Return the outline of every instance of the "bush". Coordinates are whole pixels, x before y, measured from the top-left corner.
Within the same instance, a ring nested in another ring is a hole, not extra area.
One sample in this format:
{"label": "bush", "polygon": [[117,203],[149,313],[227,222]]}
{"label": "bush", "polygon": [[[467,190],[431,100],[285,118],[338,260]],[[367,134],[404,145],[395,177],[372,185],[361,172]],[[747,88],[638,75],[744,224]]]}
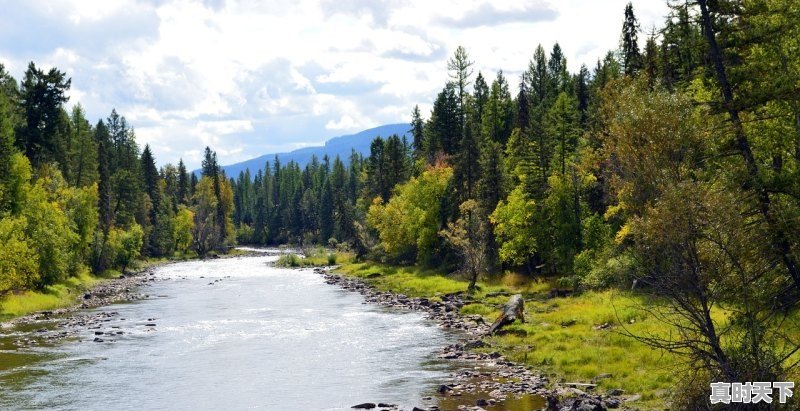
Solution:
{"label": "bush", "polygon": [[126,268],[132,264],[136,258],[140,255],[140,251],[142,247],[144,233],[142,229],[138,224],[134,224],[130,229],[124,230],[116,228],[110,231],[108,241],[112,251],[116,264],[121,267],[121,271],[125,273]]}
{"label": "bush", "polygon": [[301,260],[299,256],[293,253],[291,253],[282,255],[276,262],[276,265],[284,267],[290,267],[294,268],[303,266]]}
{"label": "bush", "polygon": [[9,217],[0,219],[0,256],[0,295],[12,290],[27,288],[35,285],[39,281],[38,256],[24,234],[26,223],[25,218],[17,218]]}
{"label": "bush", "polygon": [[335,253],[329,253],[327,257],[328,265],[336,265],[337,261],[337,254]]}
{"label": "bush", "polygon": [[236,239],[239,244],[250,244],[254,243],[254,239],[255,231],[252,227],[246,224],[242,223],[236,230]]}

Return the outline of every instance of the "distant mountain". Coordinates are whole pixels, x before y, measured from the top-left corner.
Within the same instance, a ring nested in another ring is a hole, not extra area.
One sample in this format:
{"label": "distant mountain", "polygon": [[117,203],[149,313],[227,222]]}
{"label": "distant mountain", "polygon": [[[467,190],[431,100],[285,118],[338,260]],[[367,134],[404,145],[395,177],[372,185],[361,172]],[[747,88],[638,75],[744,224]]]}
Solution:
{"label": "distant mountain", "polygon": [[[401,137],[406,136],[411,141],[410,131],[410,124],[402,123],[385,125],[362,131],[358,133],[331,138],[322,146],[307,147],[284,153],[270,153],[252,159],[222,167],[228,177],[236,178],[240,173],[248,168],[253,175],[263,168],[267,161],[272,164],[276,155],[284,165],[291,161],[297,162],[302,169],[309,162],[314,155],[321,160],[324,155],[328,155],[332,161],[337,155],[346,163],[353,149],[366,156],[370,150],[370,144],[375,137],[380,136],[385,138],[395,134]],[[199,174],[199,169],[194,172]]]}

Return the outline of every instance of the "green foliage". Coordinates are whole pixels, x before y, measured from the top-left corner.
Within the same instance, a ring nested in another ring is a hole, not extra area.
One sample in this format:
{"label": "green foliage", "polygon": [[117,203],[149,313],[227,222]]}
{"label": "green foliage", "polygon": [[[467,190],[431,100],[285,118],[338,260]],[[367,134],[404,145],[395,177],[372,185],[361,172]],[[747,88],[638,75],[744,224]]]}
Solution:
{"label": "green foliage", "polygon": [[443,166],[432,166],[418,177],[413,177],[406,183],[399,185],[395,188],[395,195],[385,205],[378,197],[370,207],[367,217],[368,223],[378,231],[382,248],[393,258],[415,257],[418,262],[427,262],[432,256],[438,241],[438,234],[440,227],[440,204],[441,198],[449,184],[453,174],[452,168]]}
{"label": "green foliage", "polygon": [[336,265],[338,263],[348,263],[352,261],[354,257],[352,253],[348,251],[329,251],[321,247],[317,247],[305,251],[302,256],[292,252],[281,255],[276,262],[277,266],[293,268],[304,267],[319,267]]}
{"label": "green foliage", "polygon": [[61,127],[66,116],[61,105],[69,100],[66,94],[71,85],[71,79],[66,79],[66,74],[54,68],[46,72],[36,67],[34,63],[30,61],[20,88],[20,104],[25,120],[22,128],[17,135],[17,142],[36,169],[40,165],[59,160],[62,167],[66,167],[67,163],[65,158],[68,135]]}
{"label": "green foliage", "polygon": [[[46,285],[65,279],[69,274],[68,270],[76,257],[73,252],[79,241],[78,235],[70,229],[71,224],[64,210],[64,206],[55,199],[61,194],[58,190],[62,187],[63,181],[59,171],[51,168],[52,174],[40,176],[36,183],[27,188],[26,202],[21,213],[28,223],[24,233],[31,240],[31,244],[37,251],[39,255],[39,264],[40,280],[36,287],[41,289]],[[63,201],[63,198],[57,199]]]}
{"label": "green foliage", "polygon": [[276,265],[286,267],[293,267],[291,268],[301,267],[301,259],[298,255],[293,253],[288,253],[290,254],[285,254],[280,256],[278,260],[276,261]]}
{"label": "green foliage", "polygon": [[474,292],[479,275],[486,273],[488,256],[487,249],[487,239],[488,227],[481,210],[475,200],[467,200],[459,206],[459,213],[461,217],[454,222],[449,223],[446,229],[442,230],[440,234],[449,245],[454,248],[461,258],[461,271],[471,279],[468,288],[468,292]]}
{"label": "green foliage", "polygon": [[[231,215],[233,204],[233,193],[229,181],[220,178],[216,184],[213,177],[203,177],[197,185],[194,197],[195,208],[194,213],[193,244],[194,250],[201,256],[213,250],[221,250],[229,244],[227,240],[234,238],[233,225]],[[222,213],[222,218],[220,218],[220,209]]]}
{"label": "green foliage", "polygon": [[194,227],[194,213],[188,208],[184,206],[181,206],[175,218],[174,231],[173,235],[175,239],[176,249],[183,253],[187,253],[192,245],[192,234]]}
{"label": "green foliage", "polygon": [[78,263],[82,264],[88,257],[94,234],[98,225],[98,210],[97,205],[98,199],[96,183],[92,185],[79,188],[71,188],[67,189],[67,196],[66,212],[71,222],[70,226],[72,231],[76,234],[77,240],[75,244],[74,254]]}
{"label": "green foliage", "polygon": [[129,266],[139,257],[143,242],[144,234],[142,228],[137,224],[133,224],[129,229],[125,230],[116,228],[111,230],[108,240],[114,256],[114,260],[124,273]]}
{"label": "green foliage", "polygon": [[625,17],[622,29],[621,42],[621,48],[620,52],[622,57],[622,62],[624,69],[625,75],[635,75],[642,67],[642,57],[639,50],[638,41],[639,24],[634,14],[632,3],[629,2],[625,8],[624,15]]}
{"label": "green foliage", "polygon": [[[569,275],[573,273],[573,260],[583,247],[581,223],[586,207],[582,200],[585,190],[595,183],[595,177],[591,174],[581,172],[574,164],[570,164],[567,174],[553,174],[548,180],[549,191],[544,201],[542,212],[547,216],[546,227],[546,240],[540,242],[550,244],[546,258],[555,268],[553,272],[563,275]],[[542,239],[542,232],[537,235]]]}
{"label": "green foliage", "polygon": [[0,241],[3,245],[0,249],[0,296],[9,291],[33,287],[40,282],[38,256],[25,234],[27,223],[25,217],[11,217],[0,219]]}
{"label": "green foliage", "polygon": [[537,249],[535,225],[536,204],[524,192],[520,185],[511,192],[506,200],[499,203],[490,217],[499,245],[499,255],[501,260],[516,265],[524,265]]}

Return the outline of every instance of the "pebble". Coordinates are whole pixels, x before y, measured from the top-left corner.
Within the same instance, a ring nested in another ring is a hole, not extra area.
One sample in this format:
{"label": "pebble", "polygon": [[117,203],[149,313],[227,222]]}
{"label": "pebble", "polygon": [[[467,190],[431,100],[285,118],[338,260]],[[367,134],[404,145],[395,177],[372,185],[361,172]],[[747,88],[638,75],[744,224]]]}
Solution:
{"label": "pebble", "polygon": [[[315,268],[314,272],[324,276],[325,282],[363,295],[366,303],[424,312],[427,318],[435,321],[443,328],[462,330],[467,335],[467,339],[444,347],[437,356],[444,359],[473,363],[470,369],[464,369],[451,376],[452,382],[440,385],[437,391],[440,396],[459,397],[467,394],[476,395],[486,395],[490,398],[478,398],[474,404],[464,404],[458,408],[468,410],[480,410],[484,407],[498,404],[510,396],[528,394],[539,395],[545,398],[553,398],[557,402],[559,397],[568,397],[562,405],[576,410],[580,407],[601,410],[619,407],[621,403],[620,399],[607,396],[591,395],[573,388],[567,391],[556,384],[554,388],[547,388],[548,379],[524,366],[507,360],[498,352],[482,353],[473,351],[473,349],[490,347],[482,338],[489,327],[480,315],[460,315],[460,308],[471,302],[471,297],[464,293],[445,294],[440,297],[441,301],[434,301],[424,298],[411,298],[405,295],[379,291],[358,278],[350,278],[330,273],[327,269]],[[567,327],[574,325],[575,321],[571,320],[560,325]],[[602,374],[597,379],[609,378],[611,376]],[[424,401],[432,400],[432,397],[423,397]]]}

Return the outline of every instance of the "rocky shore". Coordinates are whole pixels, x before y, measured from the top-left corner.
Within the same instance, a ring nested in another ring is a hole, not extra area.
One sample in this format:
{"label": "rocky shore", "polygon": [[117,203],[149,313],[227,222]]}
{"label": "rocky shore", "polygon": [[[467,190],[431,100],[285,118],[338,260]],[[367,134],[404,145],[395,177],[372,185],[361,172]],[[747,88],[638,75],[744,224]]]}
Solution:
{"label": "rocky shore", "polygon": [[[462,315],[459,309],[472,301],[470,296],[464,293],[442,295],[435,301],[425,298],[412,298],[405,295],[379,291],[360,278],[345,277],[332,273],[328,268],[315,268],[314,272],[323,276],[327,283],[363,295],[366,303],[424,312],[426,317],[436,322],[442,327],[461,331],[465,337],[460,341],[442,348],[439,358],[466,362],[464,369],[454,374],[438,388],[439,399],[457,400],[447,402],[460,402],[456,409],[476,411],[490,409],[508,399],[520,396],[534,396],[539,398],[541,409],[551,411],[599,411],[618,408],[627,408],[621,396],[592,394],[593,384],[568,384],[550,383],[547,378],[519,364],[509,361],[491,347],[483,338],[489,328],[480,315]],[[378,407],[379,403],[358,404],[363,409],[372,404],[376,409],[397,409],[388,407]],[[426,410],[433,411],[440,410],[439,406],[429,406]],[[421,407],[413,410],[422,411]]]}
{"label": "rocky shore", "polygon": [[[63,308],[36,312],[0,323],[0,332],[4,329],[20,328],[35,331],[31,333],[21,333],[14,343],[17,347],[22,347],[53,343],[66,338],[76,338],[87,330],[98,329],[119,314],[113,311],[87,311],[92,308],[109,306],[115,303],[151,298],[147,291],[147,287],[160,279],[154,272],[158,267],[181,261],[169,261],[151,265],[141,270],[126,273],[119,277],[103,281],[84,292],[75,295],[75,305]],[[95,343],[112,341],[121,331],[109,331],[103,334],[97,331],[94,338]],[[258,251],[247,250],[243,254],[216,256],[208,258],[242,258],[251,255],[264,255]]]}

